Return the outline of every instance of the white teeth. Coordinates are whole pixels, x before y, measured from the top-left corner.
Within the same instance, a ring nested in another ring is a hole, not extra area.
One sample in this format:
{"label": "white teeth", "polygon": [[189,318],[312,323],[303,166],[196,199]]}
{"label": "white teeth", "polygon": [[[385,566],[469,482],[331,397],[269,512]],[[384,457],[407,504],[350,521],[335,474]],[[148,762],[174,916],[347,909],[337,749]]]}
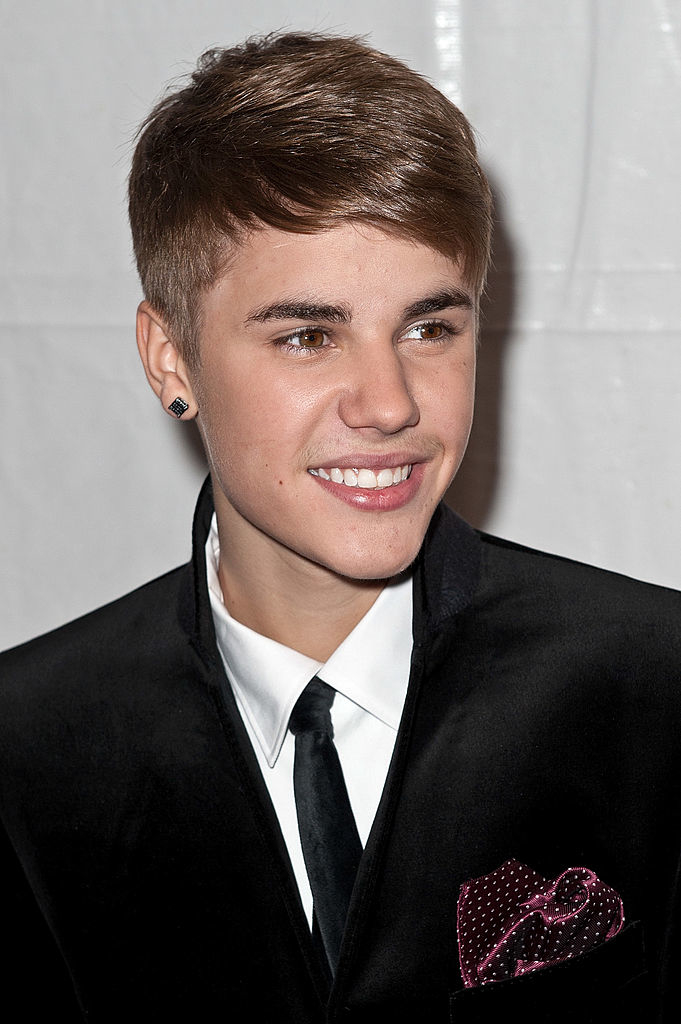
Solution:
{"label": "white teeth", "polygon": [[400,467],[382,469],[377,472],[367,468],[348,468],[343,470],[337,467],[332,468],[328,471],[322,468],[308,470],[310,474],[335,483],[353,487],[358,487],[368,489],[382,489],[399,484],[408,478],[412,469],[412,465],[408,464]]}
{"label": "white teeth", "polygon": [[361,487],[373,489],[377,487],[377,478],[375,473],[371,470],[362,468],[358,471],[357,478],[357,485]]}

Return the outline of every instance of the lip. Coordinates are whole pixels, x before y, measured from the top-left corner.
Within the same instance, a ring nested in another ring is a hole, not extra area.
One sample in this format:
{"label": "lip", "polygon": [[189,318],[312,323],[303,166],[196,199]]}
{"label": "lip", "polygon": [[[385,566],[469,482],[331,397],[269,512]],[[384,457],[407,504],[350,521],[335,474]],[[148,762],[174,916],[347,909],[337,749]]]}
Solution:
{"label": "lip", "polygon": [[355,453],[345,456],[334,456],[332,460],[309,467],[316,469],[322,468],[327,472],[332,468],[346,469],[365,468],[376,470],[387,468],[394,468],[405,465],[415,465],[424,462],[423,454],[417,454],[413,452],[402,451],[402,452],[380,454],[360,453]]}
{"label": "lip", "polygon": [[[410,502],[418,491],[424,476],[426,468],[426,462],[412,462],[412,470],[409,477],[400,483],[381,489],[351,487],[308,474],[310,478],[332,495],[350,506],[366,511],[391,511],[399,509]],[[392,467],[409,463],[409,458],[405,457],[404,463],[397,462],[395,456],[376,457],[366,461],[360,461],[361,457],[355,456],[349,461],[345,461],[329,463],[329,468],[353,468],[357,465],[371,469]],[[314,468],[327,468],[323,465]]]}

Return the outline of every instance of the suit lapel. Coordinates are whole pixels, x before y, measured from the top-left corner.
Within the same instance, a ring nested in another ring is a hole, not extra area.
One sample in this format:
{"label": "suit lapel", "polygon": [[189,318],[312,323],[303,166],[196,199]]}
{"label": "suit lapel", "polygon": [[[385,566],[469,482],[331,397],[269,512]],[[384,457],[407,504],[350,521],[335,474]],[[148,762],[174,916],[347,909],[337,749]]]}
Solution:
{"label": "suit lapel", "polygon": [[[263,876],[274,900],[284,905],[289,927],[276,941],[282,950],[296,949],[301,962],[300,966],[317,995],[320,1012],[328,994],[328,983],[313,946],[307,921],[300,899],[298,888],[278,820],[239,711],[217,647],[206,579],[204,550],[213,512],[212,488],[208,478],[200,494],[194,519],[193,538],[193,552],[190,583],[181,600],[180,618],[205,671],[205,679],[221,724],[230,761],[239,779],[241,792],[257,837],[257,845],[268,864]],[[264,916],[260,924],[272,944],[273,918]],[[253,864],[244,864],[245,871],[253,870]]]}
{"label": "suit lapel", "polygon": [[[360,867],[348,918],[339,967],[331,997],[331,1010],[347,1000],[349,989],[361,983],[360,978],[381,975],[367,958],[372,943],[371,934],[378,907],[384,911],[386,857],[392,840],[396,818],[403,810],[405,782],[409,779],[414,761],[414,740],[422,731],[420,723],[437,715],[437,705],[442,695],[429,684],[434,671],[450,649],[456,629],[457,618],[470,604],[478,582],[480,567],[480,542],[476,533],[449,509],[441,505],[434,516],[420,555],[414,567],[414,643],[409,684],[396,744],[383,793]],[[385,957],[389,944],[383,946],[380,955]],[[386,991],[382,997],[390,1003],[390,993]]]}

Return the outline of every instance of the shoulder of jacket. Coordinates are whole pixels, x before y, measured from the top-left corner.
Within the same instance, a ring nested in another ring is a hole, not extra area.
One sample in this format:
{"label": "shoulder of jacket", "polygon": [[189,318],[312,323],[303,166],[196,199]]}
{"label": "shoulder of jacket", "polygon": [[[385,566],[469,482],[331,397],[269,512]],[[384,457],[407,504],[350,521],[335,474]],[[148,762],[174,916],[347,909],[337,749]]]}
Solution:
{"label": "shoulder of jacket", "polygon": [[645,648],[650,643],[660,652],[668,645],[668,654],[673,658],[681,654],[681,592],[561,556],[548,553],[481,533],[482,567],[480,586],[477,598],[483,604],[492,600],[497,607],[505,604],[517,626],[546,623],[587,636],[611,637],[618,643],[642,644]]}
{"label": "shoulder of jacket", "polygon": [[189,566],[183,565],[84,615],[0,654],[0,691],[14,679],[20,680],[58,670],[63,673],[73,670],[83,671],[90,661],[115,661],[117,653],[138,649],[146,643],[156,644],[170,631],[177,631],[177,610],[181,591],[188,578]]}

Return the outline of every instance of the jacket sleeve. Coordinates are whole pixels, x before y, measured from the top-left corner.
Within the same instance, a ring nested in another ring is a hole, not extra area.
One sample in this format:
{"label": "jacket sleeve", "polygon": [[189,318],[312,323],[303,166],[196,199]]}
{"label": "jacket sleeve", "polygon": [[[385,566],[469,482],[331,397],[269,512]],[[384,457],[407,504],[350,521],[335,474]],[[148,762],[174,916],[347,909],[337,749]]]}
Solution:
{"label": "jacket sleeve", "polygon": [[64,1024],[82,1024],[84,1018],[75,995],[68,970],[49,928],[40,910],[4,828],[0,828],[0,898],[2,909],[2,928],[4,935],[2,966],[3,1001],[5,1008],[14,1007],[17,1020],[58,1020]]}

